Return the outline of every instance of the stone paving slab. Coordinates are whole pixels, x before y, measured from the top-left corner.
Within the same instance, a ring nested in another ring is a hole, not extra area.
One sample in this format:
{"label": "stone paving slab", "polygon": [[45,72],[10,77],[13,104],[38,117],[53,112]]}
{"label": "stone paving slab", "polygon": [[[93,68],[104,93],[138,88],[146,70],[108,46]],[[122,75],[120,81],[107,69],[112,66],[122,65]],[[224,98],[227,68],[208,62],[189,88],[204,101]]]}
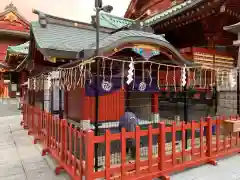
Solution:
{"label": "stone paving slab", "polygon": [[[11,116],[0,117],[0,152],[1,156],[0,161],[0,179],[3,180],[70,180],[70,177],[66,174],[61,174],[57,176],[53,173],[54,168],[56,165],[53,160],[50,156],[42,157],[39,149],[39,145],[33,145],[31,137],[27,135],[27,131],[23,130],[19,125],[20,121],[20,115],[15,115]],[[218,166],[205,165],[191,169],[185,171],[171,176],[171,180],[218,180],[240,180],[240,156],[238,155],[226,159],[220,160]],[[0,106],[0,111],[4,111],[3,110]]]}
{"label": "stone paving slab", "polygon": [[45,158],[41,156],[40,150],[34,145],[31,137],[27,135],[27,131],[25,131],[20,125],[20,121],[21,117],[20,115],[14,116],[10,116],[0,117],[0,152],[1,156],[0,161],[0,179],[3,180],[70,180],[69,176],[65,174],[61,174],[57,176],[54,173],[54,167],[50,167]]}
{"label": "stone paving slab", "polygon": [[12,176],[2,177],[1,180],[27,180],[26,177],[25,173],[21,174],[17,174]]}
{"label": "stone paving slab", "polygon": [[240,163],[240,155],[236,155],[231,157],[223,159],[218,161],[218,165],[216,166],[209,165],[205,165],[190,169],[180,173],[172,175],[171,178],[171,180],[240,180],[240,169],[239,171]]}

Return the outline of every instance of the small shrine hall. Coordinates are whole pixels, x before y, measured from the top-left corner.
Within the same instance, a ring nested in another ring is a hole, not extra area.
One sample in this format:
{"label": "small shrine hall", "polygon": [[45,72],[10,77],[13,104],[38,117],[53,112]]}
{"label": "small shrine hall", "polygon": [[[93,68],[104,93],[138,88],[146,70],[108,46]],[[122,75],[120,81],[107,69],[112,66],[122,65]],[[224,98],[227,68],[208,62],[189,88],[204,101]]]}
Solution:
{"label": "small shrine hall", "polygon": [[[31,23],[30,31],[34,35],[30,40],[29,57],[28,66],[31,70],[28,83],[30,104],[65,118],[78,123],[86,120],[90,123],[94,123],[96,116],[95,92],[98,91],[100,100],[99,105],[99,122],[106,122],[118,121],[121,116],[124,112],[127,105],[131,106],[143,120],[150,122],[154,119],[159,121],[159,107],[158,102],[159,91],[168,92],[172,90],[176,93],[180,91],[182,84],[188,83],[189,86],[197,86],[201,89],[207,89],[209,84],[213,84],[214,79],[211,69],[204,69],[200,78],[195,78],[196,68],[201,70],[201,66],[196,66],[190,61],[185,59],[164,37],[154,34],[152,28],[142,25],[141,21],[136,21],[132,24],[128,26],[119,28],[107,27],[108,20],[103,17],[111,18],[115,16],[100,14],[101,25],[100,32],[100,56],[95,58],[95,28],[90,24],[65,19],[46,14],[35,10],[34,12],[39,16],[39,20]],[[98,60],[100,64],[99,85],[96,85],[97,71],[96,63]],[[132,66],[132,78],[129,77],[129,67]],[[187,68],[189,79],[184,78]],[[125,93],[128,88],[128,95]],[[67,35],[71,32],[71,37]],[[130,98],[130,102],[125,100]]]}

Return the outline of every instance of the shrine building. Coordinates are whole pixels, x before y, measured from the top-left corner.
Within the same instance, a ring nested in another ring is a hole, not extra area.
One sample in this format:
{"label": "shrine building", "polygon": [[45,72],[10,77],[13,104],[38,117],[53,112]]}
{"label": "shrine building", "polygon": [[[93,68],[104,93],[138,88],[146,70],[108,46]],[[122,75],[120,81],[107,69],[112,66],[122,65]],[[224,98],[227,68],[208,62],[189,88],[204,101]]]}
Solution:
{"label": "shrine building", "polygon": [[15,6],[11,3],[7,5],[2,13],[0,13],[0,76],[1,82],[0,80],[1,91],[0,96],[5,98],[10,97],[16,97],[16,93],[20,91],[19,80],[19,72],[17,72],[15,68],[20,64],[21,60],[25,58],[25,57],[28,52],[28,46],[24,47],[22,52],[18,50],[22,48],[21,46],[14,48],[10,47],[25,43],[29,38],[29,22],[20,14]]}
{"label": "shrine building", "polygon": [[132,0],[125,14],[125,18],[134,19],[140,19],[145,24],[152,27],[157,34],[164,34],[165,38],[181,51],[182,54],[188,59],[200,64],[217,69],[217,68],[232,69],[236,64],[235,58],[237,57],[236,48],[232,46],[232,42],[237,36],[223,30],[224,27],[238,22],[240,18],[239,1],[235,0],[224,1],[218,0],[213,1],[197,0],[162,0],[154,1]]}

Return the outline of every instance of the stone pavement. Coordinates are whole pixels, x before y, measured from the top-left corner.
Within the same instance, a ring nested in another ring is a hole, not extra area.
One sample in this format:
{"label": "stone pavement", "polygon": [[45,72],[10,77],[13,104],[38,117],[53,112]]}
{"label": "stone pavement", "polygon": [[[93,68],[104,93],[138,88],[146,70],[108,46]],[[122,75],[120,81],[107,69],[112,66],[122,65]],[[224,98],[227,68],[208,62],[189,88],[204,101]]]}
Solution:
{"label": "stone pavement", "polygon": [[240,163],[240,155],[236,155],[234,156],[219,160],[217,166],[207,165],[205,165],[190,169],[180,173],[172,175],[171,178],[171,180],[240,180],[240,169],[239,171]]}
{"label": "stone pavement", "polygon": [[4,98],[6,99],[0,98],[0,117],[15,115],[19,115],[21,113],[18,111],[19,101],[15,98]]}
{"label": "stone pavement", "polygon": [[[66,180],[71,179],[65,174],[61,174],[55,177],[54,170],[54,163],[50,164],[49,163],[46,158],[50,158],[48,156],[44,157],[41,156],[41,152],[36,145],[32,145],[32,138],[27,135],[27,131],[25,130],[19,125],[21,116],[19,115],[0,117],[0,157],[1,155],[0,162],[0,179],[3,180]],[[0,106],[0,110],[3,114],[5,112],[3,111]]]}
{"label": "stone pavement", "polygon": [[[21,116],[17,108],[17,102],[13,100],[9,100],[4,103],[0,103],[0,179],[3,180],[70,180],[70,178],[67,174],[63,173],[57,176],[53,173],[56,165],[53,159],[48,156],[44,157],[41,156],[40,146],[32,144],[32,137],[27,135],[27,131],[23,129],[20,125]],[[240,180],[240,173],[239,169],[240,165],[240,155],[236,155],[231,157],[220,160],[219,161],[217,166],[205,165],[191,169],[175,174],[171,176],[171,180]]]}

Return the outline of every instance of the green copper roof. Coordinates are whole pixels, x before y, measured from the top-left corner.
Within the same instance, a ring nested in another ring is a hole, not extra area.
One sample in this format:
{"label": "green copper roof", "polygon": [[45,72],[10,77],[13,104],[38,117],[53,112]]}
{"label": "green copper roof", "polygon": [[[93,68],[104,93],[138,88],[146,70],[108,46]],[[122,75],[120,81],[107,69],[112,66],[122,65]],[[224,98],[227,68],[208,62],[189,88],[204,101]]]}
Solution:
{"label": "green copper roof", "polygon": [[[204,1],[202,0],[188,0],[184,2],[174,6],[147,19],[144,22],[145,25],[150,26],[162,21],[168,18],[181,13],[197,5],[202,2]],[[100,25],[103,27],[115,29],[118,29],[131,24],[135,21],[130,19],[114,16],[110,14],[105,13],[101,13],[100,16]]]}
{"label": "green copper roof", "polygon": [[193,7],[202,2],[204,1],[202,0],[188,0],[184,2],[174,6],[168,9],[167,10],[157,14],[149,18],[144,21],[144,24],[149,25],[153,25],[166,19],[175,15],[180,14],[180,13]]}
{"label": "green copper roof", "polygon": [[115,29],[123,28],[121,27],[126,26],[132,24],[134,20],[124,18],[115,16],[105,13],[101,13],[100,16],[100,25],[103,27]]}
{"label": "green copper roof", "polygon": [[7,54],[12,54],[10,53],[19,54],[24,54],[24,55],[28,54],[29,46],[29,42],[26,42],[26,43],[15,46],[8,46],[7,50]]}
{"label": "green copper roof", "polygon": [[[37,22],[32,22],[31,25],[31,30],[33,34],[38,47],[38,48],[45,49],[51,49],[61,51],[69,51],[78,52],[83,49],[90,43],[94,42],[96,38],[96,34],[95,30],[90,30],[86,29],[67,26],[59,24],[50,24],[50,23],[45,27],[41,27],[41,25]],[[100,38],[104,38],[109,35],[106,33],[100,32]]]}

